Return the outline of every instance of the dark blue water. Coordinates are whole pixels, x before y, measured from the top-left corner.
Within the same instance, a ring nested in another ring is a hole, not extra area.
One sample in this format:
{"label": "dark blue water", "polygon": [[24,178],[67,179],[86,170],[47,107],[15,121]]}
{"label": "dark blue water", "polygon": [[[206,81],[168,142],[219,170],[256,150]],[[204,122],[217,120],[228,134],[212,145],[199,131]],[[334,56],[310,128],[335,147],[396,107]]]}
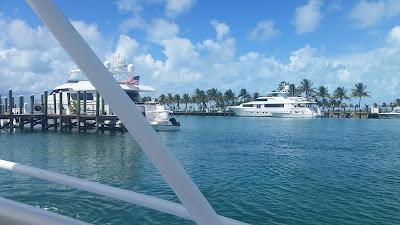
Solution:
{"label": "dark blue water", "polygon": [[[183,127],[179,132],[159,132],[161,138],[183,165],[219,214],[254,224],[398,224],[400,220],[400,120],[304,119],[296,119],[219,117],[178,117]],[[136,191],[171,200],[178,201],[174,194],[128,134],[112,133],[40,132],[17,132],[11,135],[3,131],[0,135],[0,158]],[[0,196],[16,200],[96,224],[191,224],[193,223],[151,210],[66,187],[0,170]]]}

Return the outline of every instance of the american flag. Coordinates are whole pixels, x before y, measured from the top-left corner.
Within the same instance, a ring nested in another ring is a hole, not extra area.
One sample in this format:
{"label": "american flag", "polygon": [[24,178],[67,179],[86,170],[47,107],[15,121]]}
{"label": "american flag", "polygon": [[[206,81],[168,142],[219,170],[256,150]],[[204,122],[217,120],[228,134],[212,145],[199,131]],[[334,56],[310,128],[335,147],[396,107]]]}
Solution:
{"label": "american flag", "polygon": [[130,85],[139,85],[139,77],[141,76],[134,76],[122,82],[123,84]]}

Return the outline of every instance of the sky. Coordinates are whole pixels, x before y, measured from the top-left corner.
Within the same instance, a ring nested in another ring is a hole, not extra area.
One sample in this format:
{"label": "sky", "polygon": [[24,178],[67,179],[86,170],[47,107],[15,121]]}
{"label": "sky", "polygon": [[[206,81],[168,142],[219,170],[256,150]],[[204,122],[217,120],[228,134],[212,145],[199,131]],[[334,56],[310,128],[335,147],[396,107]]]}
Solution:
{"label": "sky", "polygon": [[[157,91],[153,95],[170,92],[175,93],[192,93],[195,88],[205,89],[216,88],[222,90],[231,89],[238,93],[241,88],[245,88],[250,92],[259,92],[263,95],[276,88],[282,80],[298,84],[304,78],[311,79],[315,87],[325,85],[332,91],[338,87],[345,87],[350,95],[355,82],[364,82],[371,96],[367,102],[389,102],[400,97],[400,0],[300,0],[294,1],[232,0],[112,0],[106,1],[84,0],[54,0],[103,62],[112,61],[119,57],[135,65],[136,75],[140,75],[142,84],[153,86]],[[10,88],[18,94],[36,94],[65,82],[71,69],[75,66],[26,3],[21,0],[0,0],[0,94],[5,95]]]}

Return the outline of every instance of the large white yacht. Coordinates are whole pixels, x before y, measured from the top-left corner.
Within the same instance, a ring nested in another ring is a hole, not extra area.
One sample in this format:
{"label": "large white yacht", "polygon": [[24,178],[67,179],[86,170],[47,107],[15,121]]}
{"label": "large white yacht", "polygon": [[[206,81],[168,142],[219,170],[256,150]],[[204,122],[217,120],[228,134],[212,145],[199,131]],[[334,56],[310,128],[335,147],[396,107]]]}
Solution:
{"label": "large white yacht", "polygon": [[307,99],[303,97],[289,97],[288,87],[284,87],[282,91],[275,91],[268,93],[268,95],[264,97],[260,97],[250,102],[243,103],[237,106],[229,106],[229,109],[234,112],[236,116],[259,117],[279,117],[302,118],[310,118],[322,116],[319,108],[315,107],[316,103]]}
{"label": "large white yacht", "polygon": [[[119,83],[122,89],[124,90],[153,127],[157,130],[176,130],[180,128],[180,125],[175,118],[170,118],[171,112],[158,103],[152,102],[143,102],[140,93],[156,91],[151,86],[139,85],[139,77],[134,75],[134,71],[133,64],[127,64],[123,61],[116,60],[118,61],[114,64],[110,63],[105,63],[105,66]],[[63,109],[65,114],[68,115],[76,113],[76,103],[78,99],[78,90],[80,93],[80,100],[86,99],[86,110],[81,112],[83,114],[90,115],[94,115],[96,111],[96,90],[89,80],[84,75],[78,68],[70,71],[67,83],[55,87],[48,96],[48,107],[49,113],[58,113],[54,108],[54,99],[56,102],[56,107],[59,107],[59,92],[63,92],[62,99]],[[113,114],[112,110],[106,102],[103,105],[105,115],[111,115]]]}
{"label": "large white yacht", "polygon": [[396,118],[400,118],[400,107],[395,107],[392,112],[384,113],[379,113],[379,118],[386,118],[391,119]]}

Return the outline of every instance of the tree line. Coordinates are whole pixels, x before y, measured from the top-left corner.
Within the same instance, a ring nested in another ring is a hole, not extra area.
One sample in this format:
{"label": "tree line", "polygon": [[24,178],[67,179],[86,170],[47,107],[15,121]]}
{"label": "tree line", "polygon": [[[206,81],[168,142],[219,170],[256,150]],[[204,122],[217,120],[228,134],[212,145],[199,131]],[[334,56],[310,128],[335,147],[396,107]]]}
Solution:
{"label": "tree line", "polygon": [[[367,89],[367,86],[362,83],[357,83],[349,90],[344,87],[338,87],[332,91],[329,90],[327,86],[322,85],[316,88],[310,79],[303,79],[299,84],[291,83],[284,81],[280,83],[275,91],[287,91],[289,96],[294,97],[303,97],[316,102],[318,106],[322,108],[322,112],[326,110],[330,111],[341,110],[346,111],[346,108],[362,111],[361,103],[363,98],[370,97],[370,93]],[[248,102],[256,99],[261,96],[259,92],[250,93],[244,88],[240,90],[237,94],[230,89],[223,91],[214,88],[212,88],[207,90],[195,89],[193,93],[175,94],[170,93],[162,94],[158,97],[154,99],[144,96],[143,101],[154,101],[166,106],[170,109],[175,110],[192,110],[196,109],[201,111],[210,110],[218,110],[225,111],[227,106],[238,105],[244,102]],[[383,108],[400,106],[400,99],[396,99],[393,103],[388,104],[384,103],[380,104]],[[345,101],[350,101],[353,97],[359,104],[346,103]],[[379,107],[378,103],[374,103],[374,107]]]}

